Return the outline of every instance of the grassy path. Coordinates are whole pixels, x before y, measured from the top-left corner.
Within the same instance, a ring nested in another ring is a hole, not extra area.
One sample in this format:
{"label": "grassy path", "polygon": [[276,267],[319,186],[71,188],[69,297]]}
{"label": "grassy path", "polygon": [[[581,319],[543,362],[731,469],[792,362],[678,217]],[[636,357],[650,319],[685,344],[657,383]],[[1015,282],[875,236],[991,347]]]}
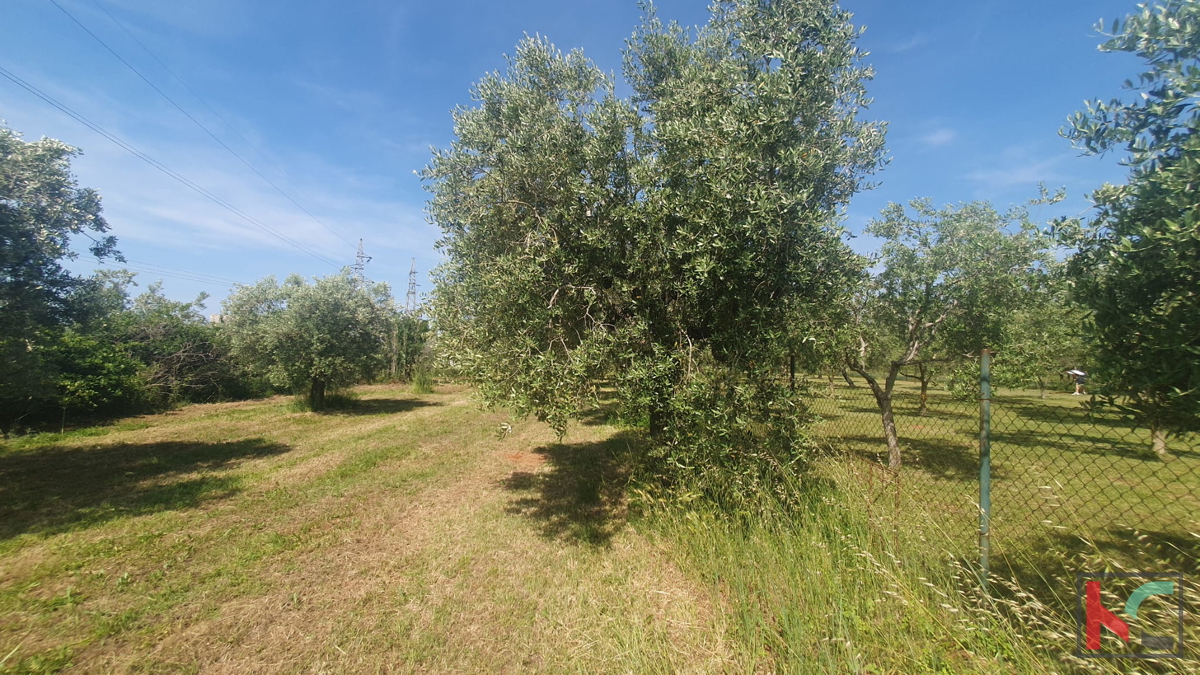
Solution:
{"label": "grassy path", "polygon": [[[757,672],[894,674],[927,673],[1123,672],[1141,664],[1073,660],[1074,623],[1017,593],[998,615],[941,542],[951,533],[911,525],[939,512],[938,501],[913,492],[895,519],[872,495],[872,475],[854,472],[863,463],[828,461],[808,485],[802,510],[729,513],[695,502],[659,502],[645,493],[636,527],[627,522],[628,438],[616,427],[576,424],[562,444],[539,422],[516,423],[501,437],[506,414],[480,411],[466,391],[447,387],[425,397],[384,386],[363,388],[353,407],[325,414],[297,413],[287,399],[199,406],[68,433],[27,437],[0,445],[0,673],[424,673],[428,672],[673,673]],[[1157,672],[1196,672],[1193,646],[1186,661],[1154,664]]]}
{"label": "grassy path", "polygon": [[292,412],[286,399],[202,406],[59,437],[41,436],[0,447],[0,672],[710,672],[738,668],[722,618],[705,589],[690,583],[657,547],[625,524],[619,487],[623,477],[612,428],[582,425],[559,446],[544,425],[521,423],[501,440],[497,432],[506,416],[479,411],[462,390],[417,397],[395,388],[370,387],[352,410],[324,415]]}

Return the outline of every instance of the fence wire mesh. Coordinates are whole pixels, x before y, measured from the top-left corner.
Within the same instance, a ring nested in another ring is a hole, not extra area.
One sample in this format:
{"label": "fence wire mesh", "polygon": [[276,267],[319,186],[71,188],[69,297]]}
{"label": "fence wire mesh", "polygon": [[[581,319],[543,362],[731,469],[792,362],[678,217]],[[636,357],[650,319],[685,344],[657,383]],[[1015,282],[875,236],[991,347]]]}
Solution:
{"label": "fence wire mesh", "polygon": [[892,407],[898,437],[901,444],[903,464],[899,472],[888,469],[888,452],[879,407],[871,390],[861,378],[837,375],[811,382],[810,409],[819,417],[814,431],[820,440],[834,451],[834,458],[853,478],[856,490],[864,495],[873,518],[890,528],[917,529],[944,549],[967,559],[974,550],[979,521],[978,498],[979,463],[978,458],[979,416],[976,402],[954,397],[934,387],[928,389],[923,402],[918,382],[905,379],[897,382],[893,395]]}
{"label": "fence wire mesh", "polygon": [[[993,390],[991,409],[991,522],[994,571],[1011,571],[1019,565],[1043,565],[1052,557],[1062,563],[1091,555],[1110,558],[1124,565],[1148,565],[1200,577],[1200,437],[1169,437],[1164,454],[1153,450],[1151,433],[1116,412],[1089,409],[1090,396],[1074,396],[1070,386],[1058,390]],[[877,399],[860,377],[833,376],[810,379],[810,407],[819,417],[814,431],[851,473],[876,513],[904,513],[905,527],[926,527],[943,541],[945,549],[968,559],[977,552],[979,520],[979,401],[955,396],[934,381],[923,396],[918,382],[902,376],[893,393],[893,411],[904,464],[897,473],[887,469],[887,448]]]}

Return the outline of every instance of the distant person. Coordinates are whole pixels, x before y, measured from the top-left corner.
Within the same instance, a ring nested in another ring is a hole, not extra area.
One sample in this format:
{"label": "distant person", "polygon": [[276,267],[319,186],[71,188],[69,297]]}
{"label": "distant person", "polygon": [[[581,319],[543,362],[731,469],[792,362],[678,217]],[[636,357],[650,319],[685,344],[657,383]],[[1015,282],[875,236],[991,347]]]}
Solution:
{"label": "distant person", "polygon": [[1067,370],[1068,375],[1074,376],[1075,390],[1072,395],[1078,396],[1081,395],[1086,395],[1084,388],[1086,381],[1086,372],[1078,369]]}

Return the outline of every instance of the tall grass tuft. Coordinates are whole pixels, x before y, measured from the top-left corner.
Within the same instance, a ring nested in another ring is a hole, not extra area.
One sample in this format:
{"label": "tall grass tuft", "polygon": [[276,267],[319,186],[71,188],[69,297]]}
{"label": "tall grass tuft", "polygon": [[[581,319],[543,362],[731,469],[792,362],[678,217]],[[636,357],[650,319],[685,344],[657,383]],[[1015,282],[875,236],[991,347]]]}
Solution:
{"label": "tall grass tuft", "polygon": [[[799,498],[787,502],[768,496],[735,512],[702,496],[715,489],[710,485],[667,498],[649,488],[634,489],[635,501],[643,511],[642,528],[678,554],[680,565],[722,602],[732,638],[747,661],[775,672],[926,673],[1123,672],[1149,665],[1072,658],[1074,643],[1074,615],[1012,581],[995,577],[991,595],[982,592],[974,563],[946,550],[942,536],[917,523],[937,524],[936,514],[907,512],[880,517],[855,483],[856,474],[833,463],[825,467],[823,479],[808,478],[798,489]],[[1152,672],[1187,672],[1187,663],[1153,663]]]}
{"label": "tall grass tuft", "polygon": [[415,363],[412,381],[412,391],[416,394],[426,394],[433,393],[434,389],[434,379],[432,370],[432,366],[427,359],[422,359]]}

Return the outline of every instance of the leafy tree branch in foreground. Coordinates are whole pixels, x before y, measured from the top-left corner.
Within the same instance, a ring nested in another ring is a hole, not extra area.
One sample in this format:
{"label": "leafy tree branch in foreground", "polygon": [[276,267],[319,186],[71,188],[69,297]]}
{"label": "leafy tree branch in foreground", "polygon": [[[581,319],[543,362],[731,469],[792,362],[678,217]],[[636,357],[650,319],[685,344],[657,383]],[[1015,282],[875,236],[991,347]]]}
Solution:
{"label": "leafy tree branch in foreground", "polygon": [[1091,195],[1099,213],[1089,224],[1062,222],[1057,230],[1063,242],[1079,250],[1068,262],[1076,301],[1088,310],[1088,344],[1095,354],[1095,389],[1108,403],[1122,409],[1151,429],[1155,454],[1168,460],[1167,434],[1200,431],[1200,191],[1200,137],[1200,110],[1196,103],[1200,87],[1200,3],[1190,0],[1168,0],[1115,23],[1109,40],[1100,46],[1102,51],[1132,53],[1145,60],[1149,69],[1125,87],[1140,93],[1136,103],[1094,101],[1071,118],[1063,134],[1088,153],[1102,153],[1114,149],[1127,150],[1130,173],[1127,185],[1106,185]]}

